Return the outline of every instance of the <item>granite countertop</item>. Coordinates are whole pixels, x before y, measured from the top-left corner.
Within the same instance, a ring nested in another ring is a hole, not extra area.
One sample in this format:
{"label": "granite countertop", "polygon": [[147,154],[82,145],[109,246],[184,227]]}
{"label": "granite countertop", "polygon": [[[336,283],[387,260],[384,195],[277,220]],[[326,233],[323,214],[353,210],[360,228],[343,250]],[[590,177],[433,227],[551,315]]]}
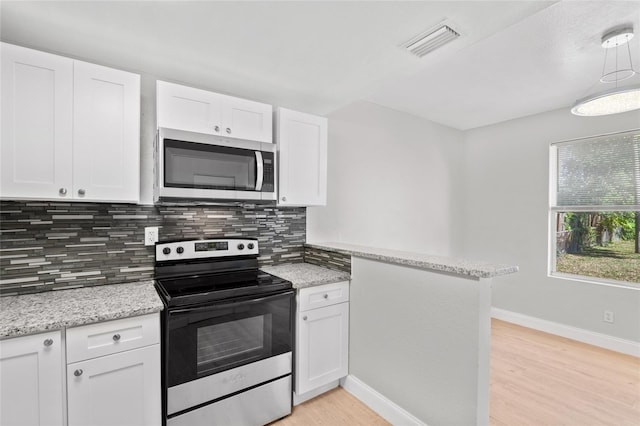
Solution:
{"label": "granite countertop", "polygon": [[259,268],[263,271],[282,278],[292,282],[295,289],[315,286],[343,281],[347,281],[351,279],[350,274],[346,272],[338,271],[307,263],[294,263],[292,264],[286,264],[271,266],[266,266]]}
{"label": "granite countertop", "polygon": [[155,289],[153,280],[135,283],[104,285],[15,296],[0,297],[0,338],[13,337],[86,324],[135,316],[162,311],[164,306]]}
{"label": "granite countertop", "polygon": [[347,244],[329,242],[331,243],[320,243],[304,244],[308,247],[364,258],[440,272],[448,273],[476,278],[490,278],[518,272],[518,266],[504,265],[478,261],[474,261],[457,258],[430,255],[421,253],[401,251]]}

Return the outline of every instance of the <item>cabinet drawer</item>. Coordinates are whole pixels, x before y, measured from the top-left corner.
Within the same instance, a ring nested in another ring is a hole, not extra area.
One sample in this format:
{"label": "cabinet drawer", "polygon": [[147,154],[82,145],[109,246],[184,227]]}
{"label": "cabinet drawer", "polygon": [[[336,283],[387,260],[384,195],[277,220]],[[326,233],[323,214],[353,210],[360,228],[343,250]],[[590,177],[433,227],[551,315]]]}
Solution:
{"label": "cabinet drawer", "polygon": [[67,364],[146,346],[160,342],[159,315],[155,313],[153,314],[110,321],[67,329]]}
{"label": "cabinet drawer", "polygon": [[319,286],[304,288],[299,291],[298,300],[298,309],[300,312],[344,302],[349,300],[349,284],[348,280],[343,282],[335,283]]}

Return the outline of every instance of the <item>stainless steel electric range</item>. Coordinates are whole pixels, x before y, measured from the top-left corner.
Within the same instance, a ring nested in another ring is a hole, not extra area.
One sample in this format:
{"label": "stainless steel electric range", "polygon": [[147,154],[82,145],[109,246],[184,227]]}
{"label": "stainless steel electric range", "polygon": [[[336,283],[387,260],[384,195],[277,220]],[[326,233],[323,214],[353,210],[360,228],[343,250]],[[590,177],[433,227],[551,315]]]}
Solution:
{"label": "stainless steel electric range", "polygon": [[258,270],[258,241],[254,239],[211,239],[160,243],[156,245],[155,273],[157,290],[166,305],[163,314],[163,417],[167,425],[263,425],[291,413],[292,399],[291,385],[294,308],[294,293],[290,282]]}

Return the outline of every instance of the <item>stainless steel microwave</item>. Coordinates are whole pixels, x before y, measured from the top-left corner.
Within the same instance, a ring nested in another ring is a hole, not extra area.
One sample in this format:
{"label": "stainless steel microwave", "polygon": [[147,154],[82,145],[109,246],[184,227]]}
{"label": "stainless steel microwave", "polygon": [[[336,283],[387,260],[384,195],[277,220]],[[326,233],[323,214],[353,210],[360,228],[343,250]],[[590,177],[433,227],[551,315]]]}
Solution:
{"label": "stainless steel microwave", "polygon": [[156,137],[154,195],[155,201],[166,199],[233,200],[276,200],[275,159],[276,145],[269,143],[241,140],[231,140],[212,135],[165,128],[160,128]]}

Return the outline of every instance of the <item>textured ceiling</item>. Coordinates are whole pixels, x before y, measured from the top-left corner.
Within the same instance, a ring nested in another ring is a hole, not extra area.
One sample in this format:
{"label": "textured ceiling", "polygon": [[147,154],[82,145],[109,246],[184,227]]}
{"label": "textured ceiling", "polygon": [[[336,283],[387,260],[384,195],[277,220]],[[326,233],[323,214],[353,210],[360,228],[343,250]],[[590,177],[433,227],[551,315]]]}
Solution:
{"label": "textured ceiling", "polygon": [[[0,4],[0,36],[1,40],[169,80],[322,115],[362,98],[460,129],[465,129],[569,105],[598,79],[603,56],[597,41],[605,28],[627,20],[639,26],[639,2],[446,1],[326,2],[154,2],[146,1],[16,2],[3,0]],[[397,46],[419,33],[445,20],[463,35],[459,39],[419,60]]]}

